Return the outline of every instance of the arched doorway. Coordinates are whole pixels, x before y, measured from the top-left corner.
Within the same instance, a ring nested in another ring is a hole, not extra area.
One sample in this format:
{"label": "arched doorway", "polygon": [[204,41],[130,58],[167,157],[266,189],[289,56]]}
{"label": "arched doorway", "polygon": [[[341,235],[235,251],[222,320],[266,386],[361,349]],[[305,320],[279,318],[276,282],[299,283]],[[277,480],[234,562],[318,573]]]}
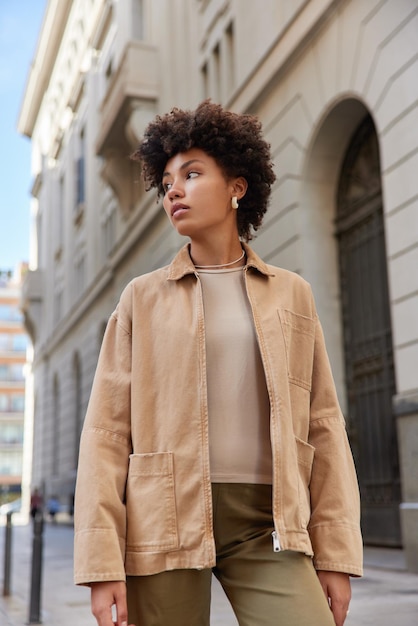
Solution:
{"label": "arched doorway", "polygon": [[368,114],[354,132],[344,158],[338,185],[336,227],[340,276],[348,415],[348,428],[358,473],[362,503],[362,525],[365,542],[369,544],[400,545],[399,503],[400,499],[400,485],[395,421],[392,408],[392,399],[395,394],[395,383],[382,202],[381,181],[378,139],[372,119]]}
{"label": "arched doorway", "polygon": [[73,459],[74,463],[74,469],[76,470],[78,462],[79,450],[79,446],[83,422],[82,391],[82,377],[81,362],[79,353],[77,352],[74,356],[73,360],[74,408],[74,455]]}

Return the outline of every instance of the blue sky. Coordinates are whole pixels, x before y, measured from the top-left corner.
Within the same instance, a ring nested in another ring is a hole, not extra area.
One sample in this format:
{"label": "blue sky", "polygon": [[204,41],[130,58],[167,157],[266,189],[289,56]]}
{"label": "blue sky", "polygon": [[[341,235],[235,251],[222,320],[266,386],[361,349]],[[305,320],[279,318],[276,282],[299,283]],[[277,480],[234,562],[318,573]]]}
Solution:
{"label": "blue sky", "polygon": [[14,269],[18,263],[29,259],[30,189],[32,183],[30,171],[30,139],[18,135],[17,122],[30,65],[33,58],[47,0],[0,0],[0,189],[0,269]]}

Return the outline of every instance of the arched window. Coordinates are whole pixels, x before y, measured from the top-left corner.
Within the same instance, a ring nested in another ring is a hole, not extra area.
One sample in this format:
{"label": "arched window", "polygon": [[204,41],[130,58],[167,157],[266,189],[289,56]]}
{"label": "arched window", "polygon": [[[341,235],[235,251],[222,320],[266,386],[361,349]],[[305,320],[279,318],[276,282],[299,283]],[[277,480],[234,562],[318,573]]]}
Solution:
{"label": "arched window", "polygon": [[82,404],[82,375],[80,358],[78,353],[76,353],[74,358],[73,367],[74,393],[74,439],[75,443],[74,454],[74,467],[76,468],[78,463],[79,445],[83,421]]}
{"label": "arched window", "polygon": [[51,453],[52,465],[52,477],[58,476],[59,472],[59,447],[61,410],[60,409],[60,387],[58,377],[59,376],[55,375],[53,385],[53,408],[52,439],[52,449]]}

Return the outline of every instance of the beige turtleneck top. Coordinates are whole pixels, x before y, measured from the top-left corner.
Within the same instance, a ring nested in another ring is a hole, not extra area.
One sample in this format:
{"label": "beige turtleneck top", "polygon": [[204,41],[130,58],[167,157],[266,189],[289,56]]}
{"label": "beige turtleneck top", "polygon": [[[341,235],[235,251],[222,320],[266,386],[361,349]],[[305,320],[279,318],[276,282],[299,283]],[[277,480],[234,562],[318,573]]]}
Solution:
{"label": "beige turtleneck top", "polygon": [[264,372],[254,327],[251,307],[245,290],[244,271],[241,267],[236,269],[212,270],[198,270],[203,292],[206,338],[210,460],[212,482],[272,484],[272,462],[270,436],[269,401]]}

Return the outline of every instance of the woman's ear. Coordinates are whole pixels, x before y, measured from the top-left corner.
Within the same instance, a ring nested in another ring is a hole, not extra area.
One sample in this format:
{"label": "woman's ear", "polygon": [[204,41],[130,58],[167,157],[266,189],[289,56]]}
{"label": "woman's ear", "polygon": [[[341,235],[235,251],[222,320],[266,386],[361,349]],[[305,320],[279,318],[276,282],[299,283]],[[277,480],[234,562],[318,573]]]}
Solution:
{"label": "woman's ear", "polygon": [[237,196],[238,201],[243,198],[247,190],[248,186],[247,180],[243,177],[239,177],[235,179],[234,180],[232,186],[233,191],[233,195]]}

